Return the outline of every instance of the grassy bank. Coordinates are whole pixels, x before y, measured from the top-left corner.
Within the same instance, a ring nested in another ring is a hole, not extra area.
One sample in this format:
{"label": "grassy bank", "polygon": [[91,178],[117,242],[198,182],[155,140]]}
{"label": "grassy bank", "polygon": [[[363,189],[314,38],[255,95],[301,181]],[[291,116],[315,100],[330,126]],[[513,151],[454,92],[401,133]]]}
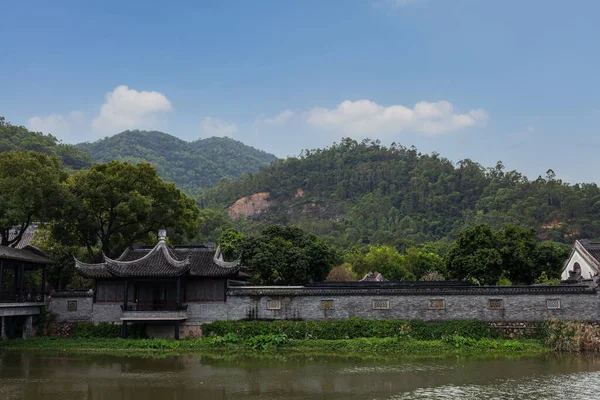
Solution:
{"label": "grassy bank", "polygon": [[357,356],[372,358],[383,358],[407,356],[432,358],[449,357],[459,355],[477,355],[504,356],[535,355],[547,352],[548,348],[538,340],[471,339],[460,336],[454,336],[441,340],[426,340],[387,338],[362,338],[339,340],[307,339],[303,340],[288,339],[284,336],[263,335],[247,339],[243,339],[231,335],[223,337],[219,336],[185,340],[157,339],[75,338],[34,338],[27,340],[12,340],[0,344],[0,350],[28,350],[82,353],[103,353],[112,354],[135,353],[141,354],[156,353],[186,354],[191,353],[222,353],[260,356],[277,354]]}

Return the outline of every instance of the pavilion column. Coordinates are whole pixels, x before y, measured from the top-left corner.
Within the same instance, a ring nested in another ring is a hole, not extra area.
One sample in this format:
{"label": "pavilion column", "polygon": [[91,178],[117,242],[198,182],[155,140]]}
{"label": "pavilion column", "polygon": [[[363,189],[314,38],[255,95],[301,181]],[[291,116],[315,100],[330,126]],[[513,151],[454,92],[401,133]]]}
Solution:
{"label": "pavilion column", "polygon": [[123,321],[122,326],[122,338],[127,338],[127,321]]}
{"label": "pavilion column", "polygon": [[0,260],[0,303],[2,300],[3,280],[4,263],[3,260]]}
{"label": "pavilion column", "polygon": [[7,340],[6,325],[7,323],[6,318],[8,317],[2,316],[1,318],[0,325],[1,323],[0,330],[0,340]]}
{"label": "pavilion column", "polygon": [[27,315],[26,317],[25,315],[25,320],[23,326],[23,339],[25,339],[29,338],[33,336],[33,316],[31,315]]}
{"label": "pavilion column", "polygon": [[42,266],[42,277],[41,290],[42,302],[44,302],[45,304],[46,286],[46,266],[44,263]]}
{"label": "pavilion column", "polygon": [[23,302],[23,298],[24,280],[24,263],[21,263],[19,268],[19,272],[20,290],[20,295],[19,302]]}
{"label": "pavilion column", "polygon": [[181,278],[179,277],[177,278],[176,291],[176,306],[182,305],[181,304]]}
{"label": "pavilion column", "polygon": [[14,278],[13,293],[11,293],[11,302],[18,302],[18,294],[19,294],[18,290],[20,278],[19,277],[20,267],[17,265],[13,264]]}
{"label": "pavilion column", "polygon": [[180,338],[180,322],[178,321],[177,320],[174,324],[174,339],[179,340]]}
{"label": "pavilion column", "polygon": [[128,300],[129,284],[129,280],[126,280],[125,290],[124,295],[124,300],[123,311],[127,311]]}

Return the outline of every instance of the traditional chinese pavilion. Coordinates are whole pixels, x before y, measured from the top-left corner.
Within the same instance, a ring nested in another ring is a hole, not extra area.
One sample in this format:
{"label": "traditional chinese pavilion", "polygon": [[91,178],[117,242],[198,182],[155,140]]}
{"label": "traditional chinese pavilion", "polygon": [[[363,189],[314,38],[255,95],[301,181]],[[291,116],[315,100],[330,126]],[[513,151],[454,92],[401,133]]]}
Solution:
{"label": "traditional chinese pavilion", "polygon": [[[219,249],[211,246],[169,246],[166,242],[166,231],[161,229],[157,246],[138,246],[126,249],[118,259],[111,259],[105,256],[103,263],[89,264],[76,260],[76,268],[80,275],[94,281],[93,302],[96,309],[103,305],[120,304],[120,319],[123,324],[123,336],[127,336],[127,323],[132,322],[140,322],[148,324],[171,324],[175,327],[173,336],[178,339],[180,324],[188,319],[188,306],[197,303],[226,301],[227,280],[236,276],[239,271],[238,262],[225,262]],[[115,308],[105,307],[106,313],[114,314]],[[115,315],[109,315],[106,320],[114,320]]]}

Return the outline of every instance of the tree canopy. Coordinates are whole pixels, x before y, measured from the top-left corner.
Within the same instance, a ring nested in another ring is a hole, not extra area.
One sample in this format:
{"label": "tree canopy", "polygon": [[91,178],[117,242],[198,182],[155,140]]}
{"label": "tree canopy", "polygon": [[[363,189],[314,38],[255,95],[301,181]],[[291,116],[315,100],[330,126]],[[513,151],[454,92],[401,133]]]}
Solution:
{"label": "tree canopy", "polygon": [[273,285],[302,285],[312,281],[324,281],[339,258],[335,250],[313,235],[305,232],[298,228],[273,225],[263,230],[259,236],[249,236],[240,240],[239,236],[230,231],[226,232],[219,241],[222,246],[233,241],[238,243],[242,263],[252,275],[252,279],[256,284]]}
{"label": "tree canopy", "polygon": [[194,202],[171,183],[163,182],[158,176],[155,169],[149,163],[132,164],[114,161],[104,164],[95,164],[90,170],[77,173],[68,180],[67,185],[70,195],[69,206],[65,211],[63,218],[54,224],[54,237],[78,244],[86,248],[91,259],[98,259],[102,252],[110,257],[116,257],[127,247],[135,243],[152,241],[156,232],[161,228],[166,228],[171,238],[181,241],[185,237],[192,237],[197,233],[199,212]]}
{"label": "tree canopy", "polygon": [[[62,170],[60,160],[56,157],[52,157],[45,154],[31,151],[13,151],[0,153],[0,245],[17,247],[24,233],[33,222],[48,222],[61,215],[66,193],[62,184],[67,176]],[[9,232],[14,228],[18,229],[16,233],[10,236]]]}
{"label": "tree canopy", "polygon": [[494,233],[488,225],[478,225],[462,231],[446,256],[446,266],[448,274],[455,279],[474,280],[482,284],[495,284],[501,280],[519,284],[532,284],[544,274],[547,278],[559,278],[563,262],[568,255],[568,247],[550,243],[540,243],[535,241],[535,231],[531,229],[524,229],[509,225]]}

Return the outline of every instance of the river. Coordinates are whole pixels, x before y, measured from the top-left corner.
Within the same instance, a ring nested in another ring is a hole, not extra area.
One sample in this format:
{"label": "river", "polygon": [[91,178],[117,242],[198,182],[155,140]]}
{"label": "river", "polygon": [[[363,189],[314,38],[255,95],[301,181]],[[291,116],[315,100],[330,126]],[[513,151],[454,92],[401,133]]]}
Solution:
{"label": "river", "polygon": [[112,400],[197,399],[345,399],[520,399],[587,400],[600,398],[600,358],[577,356],[550,356],[512,360],[506,359],[492,359],[478,360],[456,359],[427,361],[375,360],[332,358],[293,358],[277,357],[264,360],[253,358],[220,358],[190,355],[159,358],[97,355],[39,354],[34,353],[0,352],[0,400],[25,399],[45,400],[62,399]]}

